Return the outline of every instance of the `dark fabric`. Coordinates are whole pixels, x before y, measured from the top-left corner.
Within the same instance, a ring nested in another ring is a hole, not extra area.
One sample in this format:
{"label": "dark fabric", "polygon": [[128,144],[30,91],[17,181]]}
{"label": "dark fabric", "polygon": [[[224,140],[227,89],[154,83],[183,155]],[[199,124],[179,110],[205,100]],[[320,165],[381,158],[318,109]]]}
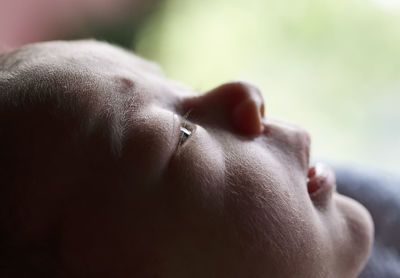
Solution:
{"label": "dark fabric", "polygon": [[370,212],[373,218],[375,227],[375,240],[371,256],[365,268],[359,277],[362,278],[400,278],[400,176],[382,171],[374,169],[351,165],[340,166],[330,163],[335,170],[337,181],[337,190],[341,193],[357,200],[365,206]]}

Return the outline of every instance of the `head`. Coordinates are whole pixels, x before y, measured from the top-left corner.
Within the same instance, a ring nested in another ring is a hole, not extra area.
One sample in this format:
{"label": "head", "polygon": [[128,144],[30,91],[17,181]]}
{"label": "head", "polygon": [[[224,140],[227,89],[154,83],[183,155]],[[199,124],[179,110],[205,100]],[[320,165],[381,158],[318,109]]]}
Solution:
{"label": "head", "polygon": [[119,48],[93,41],[53,42],[33,44],[0,57],[0,88],[1,210],[2,244],[1,257],[5,262],[5,271],[17,271],[11,266],[22,265],[32,273],[45,273],[53,277],[355,277],[364,265],[371,245],[372,223],[368,213],[360,204],[334,192],[334,174],[326,168],[319,174],[309,167],[309,136],[302,128],[268,117],[268,106],[257,87],[247,82],[237,81],[226,83],[202,94],[165,78],[157,66]]}

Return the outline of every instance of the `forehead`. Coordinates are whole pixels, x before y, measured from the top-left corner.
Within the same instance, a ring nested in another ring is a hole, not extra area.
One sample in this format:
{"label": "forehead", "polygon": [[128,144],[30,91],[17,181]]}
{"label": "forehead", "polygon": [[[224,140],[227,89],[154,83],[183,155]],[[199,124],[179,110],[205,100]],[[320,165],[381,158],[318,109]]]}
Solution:
{"label": "forehead", "polygon": [[160,68],[156,64],[141,58],[123,49],[111,45],[107,43],[90,40],[83,40],[79,41],[56,41],[32,44],[26,46],[6,54],[0,58],[0,63],[3,68],[10,70],[22,65],[26,66],[38,64],[52,66],[70,66],[73,64],[85,67],[92,67],[97,70],[104,70],[108,67],[119,68],[136,68],[143,72],[161,76],[162,72]]}
{"label": "forehead", "polygon": [[128,51],[111,45],[107,43],[89,40],[81,41],[66,42],[62,41],[39,43],[26,46],[2,56],[0,56],[0,72],[17,73],[24,73],[23,76],[29,75],[30,79],[54,78],[57,82],[76,87],[80,85],[85,86],[89,84],[93,87],[100,87],[105,90],[114,90],[116,85],[123,90],[135,93],[138,97],[142,97],[148,99],[153,97],[158,98],[166,98],[172,92],[177,95],[184,94],[192,90],[176,82],[166,79],[158,65],[139,57]]}

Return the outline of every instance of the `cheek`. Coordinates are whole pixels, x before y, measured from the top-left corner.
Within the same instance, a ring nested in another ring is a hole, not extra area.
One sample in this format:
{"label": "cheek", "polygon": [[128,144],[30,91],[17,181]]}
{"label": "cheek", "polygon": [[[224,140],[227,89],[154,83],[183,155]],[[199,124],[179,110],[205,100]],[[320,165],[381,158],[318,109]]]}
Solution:
{"label": "cheek", "polygon": [[241,253],[246,255],[246,265],[251,265],[255,262],[254,266],[258,268],[260,273],[271,273],[271,277],[291,277],[296,271],[303,274],[296,277],[312,277],[316,270],[321,269],[318,249],[322,247],[319,231],[315,225],[313,215],[306,214],[299,208],[290,203],[290,198],[286,196],[284,192],[273,192],[254,190],[237,186],[225,200],[225,208],[226,218],[231,228],[229,230],[234,242],[238,247]]}
{"label": "cheek", "polygon": [[290,265],[303,273],[310,273],[314,270],[320,268],[317,264],[320,260],[318,256],[318,246],[321,246],[321,239],[317,223],[318,222],[305,188],[301,188],[305,179],[295,171],[289,171],[286,165],[273,154],[262,148],[253,148],[251,149],[243,149],[242,155],[232,155],[231,159],[229,180],[225,198],[225,211],[232,227],[231,231],[235,233],[236,241],[247,255],[256,261],[263,257],[263,266],[268,266],[272,272],[282,273]]}
{"label": "cheek", "polygon": [[225,164],[223,155],[219,147],[211,139],[202,128],[197,128],[196,133],[196,138],[193,138],[181,147],[170,162],[167,173],[167,178],[172,187],[169,189],[175,192],[175,198],[178,203],[184,202],[183,206],[196,207],[200,209],[221,211],[223,204],[223,195],[225,184]]}

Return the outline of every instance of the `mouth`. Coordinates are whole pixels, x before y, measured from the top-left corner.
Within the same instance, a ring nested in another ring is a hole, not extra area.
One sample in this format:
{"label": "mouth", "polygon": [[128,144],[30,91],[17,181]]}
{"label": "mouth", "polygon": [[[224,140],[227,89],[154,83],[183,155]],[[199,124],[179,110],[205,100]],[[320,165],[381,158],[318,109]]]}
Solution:
{"label": "mouth", "polygon": [[310,166],[311,136],[303,129],[292,125],[276,119],[270,120],[264,123],[264,132],[266,136],[273,136],[286,139],[286,141],[293,143],[298,149],[297,157],[300,161],[301,167],[306,180],[306,184],[309,195],[314,204],[322,203],[330,199],[331,196],[336,187],[335,175],[332,169],[326,165],[318,162],[315,166]]}
{"label": "mouth", "polygon": [[307,175],[307,187],[311,200],[316,202],[320,202],[328,200],[332,194],[336,186],[335,174],[331,168],[326,165],[318,162],[315,166],[309,168]]}
{"label": "mouth", "polygon": [[310,165],[310,148],[311,142],[309,134],[305,132],[305,140],[303,140],[305,148],[305,157],[307,168],[306,175],[307,179],[306,183],[308,192],[311,200],[315,202],[320,202],[328,200],[332,194],[336,187],[336,182],[335,175],[332,169],[328,166],[326,164],[320,163],[315,164],[315,166],[307,166]]}

